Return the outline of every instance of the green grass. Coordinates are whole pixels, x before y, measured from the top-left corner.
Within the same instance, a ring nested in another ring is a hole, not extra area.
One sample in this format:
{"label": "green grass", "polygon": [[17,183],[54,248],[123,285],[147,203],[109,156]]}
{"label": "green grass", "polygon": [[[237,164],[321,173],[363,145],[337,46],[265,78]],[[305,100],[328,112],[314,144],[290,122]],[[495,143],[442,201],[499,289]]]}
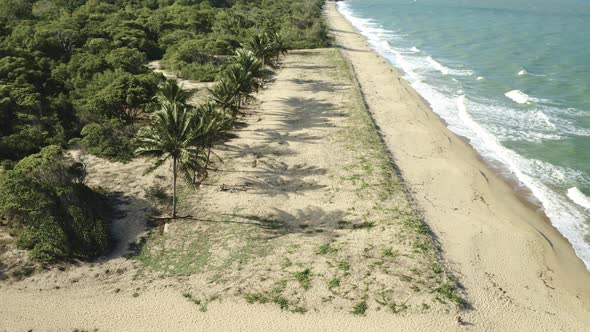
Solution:
{"label": "green grass", "polygon": [[347,272],[349,271],[351,266],[350,265],[348,262],[342,261],[343,262],[339,262],[337,266],[340,270]]}
{"label": "green grass", "polygon": [[302,288],[306,290],[308,290],[311,286],[312,273],[310,269],[308,268],[307,268],[302,271],[295,272],[294,271],[293,276],[297,282],[298,281]]}
{"label": "green grass", "polygon": [[[237,219],[232,216],[228,216],[225,223],[210,224],[198,229],[194,228],[194,224],[189,222],[178,226],[182,228],[175,237],[163,235],[156,231],[152,231],[148,237],[148,241],[134,258],[143,263],[143,268],[161,273],[165,275],[180,276],[211,271],[222,271],[237,264],[239,266],[246,264],[250,259],[267,255],[273,251],[270,242],[260,240],[260,230],[256,226],[228,222]],[[216,252],[222,252],[230,248],[230,255],[224,255],[220,260]],[[208,216],[203,216],[202,219],[215,218]]]}
{"label": "green grass", "polygon": [[399,253],[391,248],[385,248],[382,253],[384,257],[386,257],[393,258],[398,256],[399,254]]}
{"label": "green grass", "polygon": [[323,255],[334,253],[338,251],[338,249],[332,246],[330,245],[332,244],[324,244],[322,245],[321,245],[317,252],[318,254]]}
{"label": "green grass", "polygon": [[368,304],[367,306],[366,300],[362,300],[362,301],[358,303],[353,307],[352,312],[355,315],[364,315],[368,309]]}
{"label": "green grass", "polygon": [[457,294],[458,292],[458,287],[456,283],[451,281],[447,281],[438,286],[435,290],[436,294],[437,293],[445,299],[449,300],[453,302],[458,305],[463,306],[466,304],[465,300]]}
{"label": "green grass", "polygon": [[328,283],[328,288],[330,289],[337,288],[341,285],[340,284],[341,281],[339,277],[333,277]]}
{"label": "green grass", "polygon": [[199,306],[199,310],[202,312],[206,312],[208,308],[208,301],[195,298],[192,294],[188,293],[184,293],[183,296],[184,297],[191,302]]}

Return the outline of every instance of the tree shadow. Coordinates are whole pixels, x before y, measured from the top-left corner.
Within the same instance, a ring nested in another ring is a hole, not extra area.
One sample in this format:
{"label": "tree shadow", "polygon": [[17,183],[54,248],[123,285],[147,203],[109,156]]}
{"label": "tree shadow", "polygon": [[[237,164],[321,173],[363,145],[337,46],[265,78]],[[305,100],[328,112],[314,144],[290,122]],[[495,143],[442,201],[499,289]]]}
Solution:
{"label": "tree shadow", "polygon": [[344,46],[340,45],[334,45],[336,48],[345,50],[353,52],[368,53],[369,53],[369,51],[362,49],[357,49]]}
{"label": "tree shadow", "polygon": [[327,170],[313,166],[302,164],[291,166],[287,165],[286,163],[267,158],[266,160],[261,160],[257,168],[261,170],[259,171],[250,173],[245,176],[241,177],[243,184],[248,192],[272,197],[281,196],[289,197],[293,195],[301,195],[309,191],[313,191],[325,188],[326,186],[310,179],[305,179],[308,177],[327,174]]}
{"label": "tree shadow", "polygon": [[275,142],[281,145],[288,145],[295,142],[302,143],[312,143],[318,141],[322,139],[322,137],[317,135],[313,135],[308,133],[300,133],[284,132],[282,133],[276,130],[268,129],[269,130],[261,129],[254,130],[258,135],[262,136],[265,143],[271,143]]}
{"label": "tree shadow", "polygon": [[332,120],[333,117],[337,117],[346,115],[343,112],[338,110],[336,105],[330,102],[325,102],[311,98],[292,97],[281,100],[291,111],[283,114],[279,113],[276,115],[283,115],[282,126],[285,130],[297,130],[319,128],[325,128],[336,127]]}
{"label": "tree shadow", "polygon": [[141,235],[151,228],[162,226],[161,223],[151,217],[157,215],[161,212],[149,201],[138,197],[115,191],[106,194],[112,204],[112,211],[109,217],[111,242],[108,249],[100,260],[110,260],[122,257],[129,257],[141,250],[141,246],[138,247],[138,243],[145,242],[145,238],[141,239]]}
{"label": "tree shadow", "polygon": [[312,80],[308,79],[294,78],[287,81],[299,85],[304,85],[305,91],[322,92],[334,92],[346,89],[348,86],[345,84],[341,84],[334,82],[327,81],[321,80]]}
{"label": "tree shadow", "polygon": [[267,141],[265,141],[258,144],[236,144],[238,145],[226,144],[218,147],[217,150],[227,153],[229,158],[237,158],[252,157],[257,158],[268,155],[273,156],[285,156],[294,155],[295,151],[285,147],[277,146],[270,146]]}
{"label": "tree shadow", "polygon": [[310,70],[315,70],[330,69],[334,69],[334,66],[330,66],[314,65],[300,65],[292,64],[294,65],[289,65],[289,68],[297,69]]}
{"label": "tree shadow", "polygon": [[320,235],[330,237],[338,237],[336,230],[342,229],[345,224],[350,223],[350,221],[346,220],[347,214],[344,210],[336,210],[328,211],[318,206],[309,205],[305,208],[290,212],[276,208],[266,217],[255,215],[235,215],[238,217],[252,222],[265,230],[264,239],[272,239],[291,234],[301,234],[305,236],[315,236]]}

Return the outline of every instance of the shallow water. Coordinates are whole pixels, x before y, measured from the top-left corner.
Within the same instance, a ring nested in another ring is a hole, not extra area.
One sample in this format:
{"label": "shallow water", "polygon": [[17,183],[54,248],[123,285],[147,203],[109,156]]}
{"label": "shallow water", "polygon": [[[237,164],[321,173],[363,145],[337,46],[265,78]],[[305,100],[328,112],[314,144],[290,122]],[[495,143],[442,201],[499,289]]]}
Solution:
{"label": "shallow water", "polygon": [[574,0],[520,0],[514,1],[492,0],[348,0],[337,4],[339,9],[368,39],[372,47],[403,72],[405,77],[457,134],[467,137],[478,152],[492,163],[501,165],[502,171],[517,179],[533,193],[532,199],[541,203],[550,220],[569,241],[590,270],[590,128],[590,1]]}

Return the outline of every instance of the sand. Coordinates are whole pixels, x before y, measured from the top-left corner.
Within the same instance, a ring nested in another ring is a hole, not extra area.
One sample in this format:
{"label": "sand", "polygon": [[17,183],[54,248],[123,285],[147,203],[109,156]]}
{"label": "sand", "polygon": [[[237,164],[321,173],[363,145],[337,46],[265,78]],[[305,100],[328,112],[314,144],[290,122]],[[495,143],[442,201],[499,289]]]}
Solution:
{"label": "sand", "polygon": [[[139,158],[128,164],[115,163],[74,151],[71,156],[87,164],[87,185],[101,188],[117,199],[118,216],[113,227],[120,242],[109,255],[95,262],[37,273],[21,281],[10,280],[0,286],[0,330],[74,330],[189,330],[199,327],[213,330],[242,329],[311,330],[320,327],[327,330],[374,329],[387,330],[391,324],[412,330],[419,326],[455,326],[454,317],[462,310],[437,290],[450,281],[430,236],[423,231],[421,218],[414,211],[405,189],[386,155],[346,63],[337,49],[290,52],[255,103],[244,110],[234,137],[214,149],[224,162],[215,159],[209,177],[198,190],[183,184],[180,193],[179,215],[190,216],[171,223],[164,235],[153,229],[147,234],[146,220],[167,210],[166,204],[154,204],[151,193],[164,189],[160,196],[169,194],[170,175],[166,166],[154,174],[144,175],[148,162]],[[148,236],[149,240],[135,259],[127,259],[129,241]],[[350,313],[363,301],[367,304],[367,319]]]}
{"label": "sand", "polygon": [[[0,283],[0,331],[61,331],[65,330],[138,331],[153,330],[394,331],[583,331],[589,324],[590,276],[565,239],[550,225],[539,209],[523,200],[506,180],[496,175],[462,139],[452,134],[399,74],[368,47],[366,42],[329,3],[325,11],[338,49],[350,62],[357,77],[345,76],[335,50],[296,51],[287,56],[273,81],[256,98],[260,101],[248,109],[235,138],[217,150],[225,163],[216,162],[209,178],[197,192],[185,186],[181,191],[180,214],[192,217],[172,223],[168,233],[147,235],[145,221],[167,205],[153,207],[148,190],[171,182],[165,168],[149,176],[142,175],[147,163],[141,159],[125,166],[72,152],[89,165],[88,185],[98,186],[119,196],[121,215],[116,226],[122,241],[108,258],[39,273],[21,281]],[[355,85],[357,80],[381,136],[405,182],[392,175],[394,189],[383,203],[395,207],[387,213],[374,197],[382,190],[379,163],[382,151],[374,150],[375,140],[366,141],[354,128],[364,122],[349,122],[360,110]],[[434,300],[427,276],[429,265],[441,263],[460,279],[468,304],[466,310]],[[400,225],[401,216],[414,215],[404,189],[408,189],[438,241],[445,260],[415,251],[415,245],[430,243]],[[289,310],[282,310],[275,303],[249,304],[245,299],[248,292],[263,294],[284,280]],[[375,302],[375,292],[392,286],[391,295],[412,305],[396,314]],[[150,242],[138,259],[127,259],[127,242],[149,235]],[[305,291],[291,276],[307,266],[314,270],[309,291]],[[351,306],[367,294],[369,309],[365,318],[350,314]],[[325,283],[339,273],[343,290],[328,291]],[[387,247],[401,253],[399,260],[389,260],[382,254]],[[339,250],[319,255],[318,245],[329,243]],[[337,263],[345,259],[352,264],[349,272],[338,272]],[[356,230],[349,225],[363,225],[363,220],[374,222],[374,227]],[[465,325],[455,324],[455,315],[462,315]],[[267,236],[264,243],[249,235]],[[292,313],[299,308],[306,308],[306,314]]]}
{"label": "sand", "polygon": [[405,180],[410,187],[429,224],[441,242],[445,257],[459,274],[474,310],[465,315],[466,320],[474,323],[478,330],[583,330],[590,326],[590,275],[567,241],[550,224],[539,208],[525,202],[508,182],[493,173],[469,145],[448,130],[427,104],[385,60],[371,50],[366,41],[337,11],[334,2],[327,4],[326,15],[336,39],[336,44],[352,63],[372,114]]}

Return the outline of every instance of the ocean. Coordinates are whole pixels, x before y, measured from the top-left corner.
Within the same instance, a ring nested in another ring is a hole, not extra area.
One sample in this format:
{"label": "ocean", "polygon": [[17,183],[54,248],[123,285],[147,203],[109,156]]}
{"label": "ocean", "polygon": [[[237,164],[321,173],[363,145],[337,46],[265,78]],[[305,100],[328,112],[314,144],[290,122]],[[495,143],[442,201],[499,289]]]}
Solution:
{"label": "ocean", "polygon": [[569,240],[578,255],[590,270],[590,0],[347,0],[338,3],[338,9],[369,41],[372,47],[395,66],[456,134],[466,137],[474,148],[497,170],[530,192],[530,200],[541,205],[554,226]]}

